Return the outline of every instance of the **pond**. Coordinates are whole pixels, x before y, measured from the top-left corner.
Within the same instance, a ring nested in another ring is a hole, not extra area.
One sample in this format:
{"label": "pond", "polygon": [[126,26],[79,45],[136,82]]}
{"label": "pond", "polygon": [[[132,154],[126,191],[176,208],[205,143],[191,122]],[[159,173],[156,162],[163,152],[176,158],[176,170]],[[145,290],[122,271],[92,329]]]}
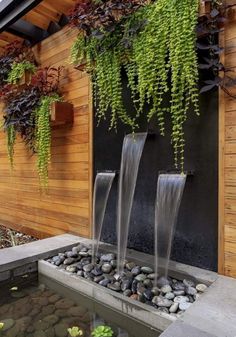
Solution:
{"label": "pond", "polygon": [[[141,337],[145,336],[152,337],[157,337],[161,333],[149,327],[141,324],[137,321],[133,320],[89,299],[82,295],[48,278],[42,277],[37,281],[37,274],[34,278],[25,276],[12,281],[7,284],[0,284],[0,321],[2,328],[0,331],[0,336],[13,337],[65,337],[70,336],[67,328],[78,327],[84,337],[88,337],[92,336],[97,337],[108,337],[112,329],[114,337]],[[101,335],[97,329],[97,335],[91,333],[99,326],[109,326],[108,334]]]}

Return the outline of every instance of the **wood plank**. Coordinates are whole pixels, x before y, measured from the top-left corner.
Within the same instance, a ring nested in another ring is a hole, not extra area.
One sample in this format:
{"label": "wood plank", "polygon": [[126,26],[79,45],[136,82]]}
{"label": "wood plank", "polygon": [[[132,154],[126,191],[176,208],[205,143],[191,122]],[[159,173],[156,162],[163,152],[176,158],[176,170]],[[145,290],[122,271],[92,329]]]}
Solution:
{"label": "wood plank", "polygon": [[[57,66],[61,64],[66,68],[64,77],[61,82],[61,90],[64,97],[74,105],[74,122],[72,126],[57,126],[52,128],[52,158],[49,167],[49,189],[45,192],[40,191],[36,167],[36,156],[32,156],[26,149],[22,141],[18,136],[15,148],[15,164],[14,169],[10,171],[6,143],[6,136],[4,132],[0,132],[0,140],[2,145],[0,149],[0,221],[11,228],[20,229],[26,233],[35,235],[41,238],[66,232],[87,236],[91,236],[91,228],[92,186],[93,182],[92,165],[92,111],[89,76],[74,69],[68,62],[69,49],[78,33],[66,27],[61,31],[55,34],[33,48],[42,62],[42,66],[47,65]],[[48,20],[57,19],[60,10],[49,1],[45,0],[27,19],[38,20],[42,20],[40,24],[45,25]],[[71,4],[70,0],[66,0],[61,7],[61,10]],[[42,13],[47,9],[48,13],[43,20]],[[0,112],[4,108],[0,104]],[[3,40],[2,44],[8,41]]]}

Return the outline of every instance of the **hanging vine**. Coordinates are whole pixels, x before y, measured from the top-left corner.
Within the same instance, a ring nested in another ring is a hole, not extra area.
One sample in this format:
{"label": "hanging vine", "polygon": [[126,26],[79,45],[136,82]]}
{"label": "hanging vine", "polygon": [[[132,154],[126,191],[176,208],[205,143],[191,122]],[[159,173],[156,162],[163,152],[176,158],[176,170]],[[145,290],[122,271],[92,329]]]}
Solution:
{"label": "hanging vine", "polygon": [[[94,84],[94,90],[97,96],[97,109],[99,119],[106,118],[108,111],[110,115],[110,128],[116,128],[118,120],[130,126],[133,131],[138,127],[138,117],[143,113],[145,104],[149,103],[150,108],[147,117],[147,122],[156,115],[161,134],[165,134],[165,116],[170,113],[172,124],[172,130],[171,139],[174,149],[175,166],[183,169],[184,161],[184,125],[190,105],[194,108],[195,113],[199,114],[198,103],[198,69],[196,49],[196,29],[198,14],[199,0],[159,0],[155,1],[136,2],[135,7],[126,14],[106,18],[106,13],[111,13],[113,9],[111,1],[104,1],[102,7],[105,17],[99,22],[95,20],[100,5],[87,0],[83,7],[78,6],[71,20],[72,24],[80,28],[80,33],[72,48],[72,62],[86,63],[88,72],[92,72]],[[127,71],[128,85],[131,90],[136,111],[129,116],[126,110],[123,98],[123,90],[121,74],[123,68]],[[164,99],[166,95],[170,95],[170,101],[167,105]],[[93,25],[89,24],[93,19]],[[82,25],[86,23],[86,28]]]}

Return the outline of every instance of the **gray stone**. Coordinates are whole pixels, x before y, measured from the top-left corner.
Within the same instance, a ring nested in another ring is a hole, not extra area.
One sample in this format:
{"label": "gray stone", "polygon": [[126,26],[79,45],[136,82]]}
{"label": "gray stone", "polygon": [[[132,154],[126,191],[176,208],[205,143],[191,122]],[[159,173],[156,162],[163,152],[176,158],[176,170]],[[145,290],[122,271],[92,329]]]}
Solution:
{"label": "gray stone", "polygon": [[84,272],[81,270],[80,269],[77,273],[78,276],[83,277],[84,276]]}
{"label": "gray stone", "polygon": [[77,258],[78,257],[78,253],[74,251],[69,251],[64,254],[68,257],[67,258],[73,257],[71,258]]}
{"label": "gray stone", "polygon": [[179,307],[179,303],[173,303],[170,308],[169,311],[171,313],[176,313]]}
{"label": "gray stone", "polygon": [[169,314],[169,310],[165,307],[159,307],[157,310],[160,312],[164,313]]}
{"label": "gray stone", "polygon": [[120,283],[118,282],[116,282],[112,284],[109,283],[107,286],[108,288],[114,291],[119,292],[121,290]]}
{"label": "gray stone", "polygon": [[98,265],[97,264],[91,272],[93,275],[98,276],[102,275],[103,271],[102,273],[101,266]]}
{"label": "gray stone", "polygon": [[153,286],[153,284],[151,280],[149,279],[145,279],[143,282],[144,286],[148,287],[149,289],[149,287],[152,288]]}
{"label": "gray stone", "polygon": [[154,280],[155,278],[155,273],[152,273],[148,275],[147,278],[151,280]]}
{"label": "gray stone", "polygon": [[169,292],[165,294],[165,298],[170,299],[168,300],[172,300],[176,297],[175,296],[173,292]]}
{"label": "gray stone", "polygon": [[197,291],[202,293],[206,291],[207,290],[207,286],[203,284],[197,284],[196,289]]}
{"label": "gray stone", "polygon": [[186,302],[183,302],[179,303],[179,309],[183,311],[187,310],[192,304],[193,303]]}
{"label": "gray stone", "polygon": [[26,296],[26,294],[24,292],[20,291],[14,291],[12,292],[11,293],[11,297],[16,298],[22,298]]}
{"label": "gray stone", "polygon": [[189,298],[186,296],[178,296],[174,298],[174,302],[176,303],[180,303],[178,304],[183,303],[189,302]]}
{"label": "gray stone", "polygon": [[173,301],[171,301],[162,296],[156,296],[152,299],[152,303],[153,303],[158,306],[161,307],[171,307],[171,306],[173,303]]}
{"label": "gray stone", "polygon": [[172,289],[170,285],[165,285],[161,287],[161,292],[164,294],[166,294],[172,291]]}
{"label": "gray stone", "polygon": [[62,323],[58,323],[60,324],[56,324],[54,328],[55,334],[58,337],[66,337],[67,335],[67,325],[66,325]]}
{"label": "gray stone", "polygon": [[185,295],[185,291],[183,290],[176,290],[172,292],[176,295],[174,296],[181,296]]}
{"label": "gray stone", "polygon": [[110,264],[106,263],[102,265],[102,271],[105,273],[109,274],[111,272],[112,268],[112,266]]}
{"label": "gray stone", "polygon": [[126,289],[123,293],[124,296],[129,297],[132,295],[132,291],[130,289]]}
{"label": "gray stone", "polygon": [[55,308],[58,309],[67,309],[73,306],[74,302],[72,300],[63,298],[64,299],[62,299],[55,303]]}
{"label": "gray stone", "polygon": [[183,283],[186,287],[195,287],[195,282],[193,280],[189,279],[185,279],[184,278]]}
{"label": "gray stone", "polygon": [[36,337],[47,337],[44,331],[40,330],[41,331],[35,331],[33,336]]}
{"label": "gray stone", "polygon": [[83,307],[77,306],[69,308],[68,313],[69,316],[76,317],[82,317],[87,313],[87,309]]}
{"label": "gray stone", "polygon": [[75,262],[75,259],[71,257],[67,258],[66,258],[63,263],[65,265],[69,265]]}
{"label": "gray stone", "polygon": [[13,319],[9,318],[10,319],[5,319],[1,320],[1,323],[5,323],[4,324],[2,331],[6,331],[13,327],[15,323],[15,321]]}
{"label": "gray stone", "polygon": [[59,317],[54,314],[46,316],[42,319],[47,322],[51,325],[51,326],[56,324],[58,322],[59,318]]}
{"label": "gray stone", "polygon": [[128,279],[124,280],[123,280],[121,284],[121,289],[124,293],[124,291],[131,288],[132,284],[132,280]]}
{"label": "gray stone", "polygon": [[54,303],[61,299],[61,296],[57,294],[55,294],[51,296],[48,298],[49,303]]}
{"label": "gray stone", "polygon": [[181,282],[177,282],[172,284],[172,288],[176,291],[181,291],[179,290],[185,291],[185,287],[186,288],[184,284]]}
{"label": "gray stone", "polygon": [[94,267],[93,264],[87,264],[83,266],[83,271],[87,273],[91,272],[92,271]]}
{"label": "gray stone", "polygon": [[113,268],[116,268],[117,266],[117,261],[115,260],[111,260],[111,262],[110,263]]}
{"label": "gray stone", "polygon": [[107,286],[110,282],[110,280],[106,278],[104,279],[99,282],[99,286],[100,285],[104,287],[108,287]]}
{"label": "gray stone", "polygon": [[140,274],[141,270],[141,267],[139,266],[135,266],[137,267],[132,268],[131,272],[134,276],[138,276],[136,275]]}
{"label": "gray stone", "polygon": [[75,273],[77,271],[77,267],[74,265],[70,265],[66,267],[66,271],[73,273]]}
{"label": "gray stone", "polygon": [[105,254],[101,255],[100,261],[101,260],[103,262],[110,262],[115,259],[115,254],[111,253],[107,253],[109,254]]}
{"label": "gray stone", "polygon": [[127,263],[126,264],[126,268],[130,271],[137,265],[133,262],[129,262]]}
{"label": "gray stone", "polygon": [[145,298],[147,301],[151,301],[154,295],[153,294],[151,290],[152,289],[146,289],[143,294]]}
{"label": "gray stone", "polygon": [[90,254],[86,251],[81,251],[80,250],[79,255],[83,257],[86,257]]}
{"label": "gray stone", "polygon": [[157,287],[153,287],[151,291],[152,291],[152,293],[156,296],[160,294],[160,289]]}
{"label": "gray stone", "polygon": [[139,282],[143,282],[146,278],[146,275],[144,274],[140,274],[136,276],[135,279],[136,280]]}
{"label": "gray stone", "polygon": [[98,276],[95,276],[94,278],[94,282],[98,283],[104,279],[104,276],[102,275]]}
{"label": "gray stone", "polygon": [[170,280],[169,282],[168,278],[164,277],[159,277],[157,280],[157,287],[161,288],[162,287],[166,285],[170,285]]}
{"label": "gray stone", "polygon": [[141,266],[141,271],[145,274],[152,274],[153,273],[153,269],[149,267],[145,266],[143,266],[142,268]]}
{"label": "gray stone", "polygon": [[197,294],[197,290],[193,287],[187,287],[186,289],[186,293],[189,295],[193,296]]}

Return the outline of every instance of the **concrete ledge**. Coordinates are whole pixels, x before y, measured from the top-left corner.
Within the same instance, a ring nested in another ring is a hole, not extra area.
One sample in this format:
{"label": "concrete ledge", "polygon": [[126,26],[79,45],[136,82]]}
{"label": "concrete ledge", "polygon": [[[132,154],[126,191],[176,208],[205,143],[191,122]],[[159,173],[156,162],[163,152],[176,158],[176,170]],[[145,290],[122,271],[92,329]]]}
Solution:
{"label": "concrete ledge", "polygon": [[61,235],[33,242],[19,246],[9,248],[1,249],[0,252],[0,280],[3,276],[4,279],[4,272],[20,267],[24,266],[27,264],[38,261],[40,259],[44,259],[56,254],[60,251],[69,249],[78,243],[81,239],[76,236],[68,234]]}
{"label": "concrete ledge", "polygon": [[104,305],[141,322],[160,331],[164,331],[168,326],[176,320],[176,318],[161,312],[150,306],[131,299],[113,291],[96,284],[83,278],[60,269],[49,263],[44,261],[39,261],[38,268],[39,276],[42,275],[48,277],[53,280],[70,288],[77,291],[86,296]]}

